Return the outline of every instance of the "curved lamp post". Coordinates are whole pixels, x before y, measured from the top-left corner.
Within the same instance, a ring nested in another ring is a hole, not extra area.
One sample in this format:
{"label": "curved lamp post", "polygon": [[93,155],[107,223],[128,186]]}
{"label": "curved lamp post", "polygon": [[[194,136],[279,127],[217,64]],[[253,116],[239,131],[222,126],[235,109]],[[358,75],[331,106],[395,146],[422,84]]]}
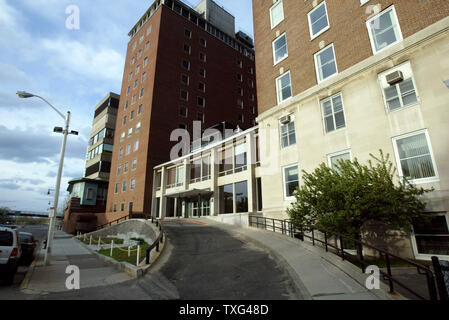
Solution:
{"label": "curved lamp post", "polygon": [[54,199],[54,211],[50,210],[49,217],[49,227],[44,261],[44,265],[49,265],[49,257],[51,254],[53,244],[55,223],[59,197],[60,186],[64,159],[67,137],[68,134],[78,135],[78,132],[74,131],[69,132],[70,112],[69,110],[66,116],[58,110],[45,99],[37,95],[32,94],[24,91],[19,91],[15,94],[17,94],[19,98],[29,98],[34,97],[38,98],[42,100],[46,103],[55,111],[65,120],[65,128],[56,127],[53,132],[63,133],[63,139],[60,156],[59,166],[57,178],[56,183]]}

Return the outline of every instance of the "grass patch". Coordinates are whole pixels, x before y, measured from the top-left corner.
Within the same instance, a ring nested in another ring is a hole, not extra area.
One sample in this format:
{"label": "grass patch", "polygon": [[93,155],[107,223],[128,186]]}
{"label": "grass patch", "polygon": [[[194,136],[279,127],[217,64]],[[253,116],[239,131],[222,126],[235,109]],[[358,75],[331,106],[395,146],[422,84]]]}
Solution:
{"label": "grass patch", "polygon": [[[130,253],[130,255],[128,258],[128,252],[127,248],[114,248],[113,251],[112,256],[110,255],[111,251],[110,249],[104,249],[97,251],[101,254],[106,256],[111,257],[117,261],[122,262],[127,262],[134,265],[136,264],[137,256],[137,247],[134,247]],[[146,256],[146,250],[151,246],[142,239],[136,239],[138,238],[134,239],[131,239],[137,241],[140,243],[140,256],[139,261],[142,261]]]}

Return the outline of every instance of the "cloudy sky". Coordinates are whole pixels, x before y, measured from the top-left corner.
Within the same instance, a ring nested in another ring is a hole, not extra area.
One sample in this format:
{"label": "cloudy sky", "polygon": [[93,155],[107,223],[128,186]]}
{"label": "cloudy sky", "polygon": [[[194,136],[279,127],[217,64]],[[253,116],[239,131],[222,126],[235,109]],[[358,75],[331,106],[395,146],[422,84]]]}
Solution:
{"label": "cloudy sky", "polygon": [[[110,91],[120,93],[121,83],[128,39],[128,32],[151,4],[153,0],[0,0],[0,207],[6,206],[16,210],[47,211],[52,197],[47,195],[48,188],[54,190],[62,135],[53,133],[54,126],[63,126],[63,119],[40,99],[19,99],[14,92],[24,90],[44,97],[63,113],[72,111],[71,129],[79,131],[80,136],[69,136],[67,146],[61,191],[61,200],[66,196],[67,182],[83,175],[86,149],[93,118],[94,106]],[[214,0],[236,17],[236,28],[253,36],[251,0]],[[74,4],[80,9],[80,30],[70,30],[66,28],[66,8]],[[187,4],[195,6],[200,0],[184,0]]]}

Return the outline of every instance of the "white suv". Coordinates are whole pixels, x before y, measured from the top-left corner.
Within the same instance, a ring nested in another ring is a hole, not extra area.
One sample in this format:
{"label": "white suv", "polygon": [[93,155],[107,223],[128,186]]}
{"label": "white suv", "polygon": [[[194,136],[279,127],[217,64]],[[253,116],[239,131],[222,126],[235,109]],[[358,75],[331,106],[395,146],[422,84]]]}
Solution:
{"label": "white suv", "polygon": [[11,284],[17,271],[19,261],[21,254],[21,250],[19,233],[17,230],[6,227],[0,227],[0,278],[3,278],[7,284]]}

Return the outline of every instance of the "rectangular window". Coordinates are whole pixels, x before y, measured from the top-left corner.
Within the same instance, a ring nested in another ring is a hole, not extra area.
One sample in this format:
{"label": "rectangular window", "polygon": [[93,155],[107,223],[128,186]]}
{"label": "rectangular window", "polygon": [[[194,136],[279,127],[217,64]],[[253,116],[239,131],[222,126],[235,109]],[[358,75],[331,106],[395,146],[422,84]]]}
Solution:
{"label": "rectangular window", "polygon": [[133,159],[132,166],[132,170],[136,170],[137,166],[137,159]]}
{"label": "rectangular window", "polygon": [[205,84],[203,82],[199,82],[198,85],[198,90],[199,90],[203,92],[207,91],[206,90]]}
{"label": "rectangular window", "polygon": [[126,148],[126,155],[130,154],[131,150],[131,146],[129,143]]}
{"label": "rectangular window", "polygon": [[145,57],[144,60],[143,67],[146,67],[148,63],[148,57]]}
{"label": "rectangular window", "polygon": [[284,190],[285,198],[292,198],[296,189],[299,185],[299,175],[298,166],[296,165],[291,165],[293,166],[284,167],[283,172]]}
{"label": "rectangular window", "polygon": [[191,46],[190,46],[186,44],[184,44],[184,51],[186,54],[190,54],[191,52]]}
{"label": "rectangular window", "polygon": [[199,106],[204,108],[205,106],[205,99],[202,97],[197,97],[197,101],[198,105]]}
{"label": "rectangular window", "polygon": [[314,55],[316,69],[317,79],[319,83],[332,76],[338,73],[338,71],[335,56],[334,45],[332,44],[320,51]]}
{"label": "rectangular window", "polygon": [[402,35],[401,31],[394,6],[391,6],[385,10],[374,17],[370,19],[366,22],[369,34],[373,52],[375,54],[389,47],[402,40]]}
{"label": "rectangular window", "polygon": [[188,91],[184,90],[181,90],[180,93],[180,98],[185,101],[188,101]]}
{"label": "rectangular window", "polygon": [[282,21],[284,20],[284,15],[283,4],[282,0],[279,0],[278,2],[273,5],[270,9],[270,15],[271,29],[272,29],[276,26]]}
{"label": "rectangular window", "polygon": [[324,32],[329,29],[329,22],[328,18],[326,4],[324,0],[323,2],[312,10],[308,15],[309,27],[311,39],[313,39]]}
{"label": "rectangular window", "polygon": [[237,169],[243,167],[247,165],[247,158],[246,143],[242,142],[244,143],[237,144],[234,148],[234,156],[235,168]]}
{"label": "rectangular window", "polygon": [[120,205],[120,209],[122,213],[123,212],[125,207],[125,203],[121,203]]}
{"label": "rectangular window", "polygon": [[449,218],[447,214],[435,215],[429,218],[429,220],[421,219],[415,219],[413,222],[413,234],[415,239],[417,253],[419,254],[437,256],[449,256]]}
{"label": "rectangular window", "polygon": [[437,176],[435,161],[432,153],[427,131],[421,131],[423,132],[410,134],[404,136],[393,138],[393,142],[396,154],[399,172],[401,177],[404,177],[414,182],[425,182],[429,180],[435,180]]}
{"label": "rectangular window", "polygon": [[182,60],[182,67],[187,70],[190,70],[190,62],[186,60]]}
{"label": "rectangular window", "polygon": [[146,79],[146,73],[145,71],[142,75],[142,80],[140,81],[144,82]]}
{"label": "rectangular window", "polygon": [[325,132],[328,133],[345,127],[345,118],[341,93],[339,93],[322,101],[321,103],[325,128]]}
{"label": "rectangular window", "polygon": [[119,193],[120,184],[118,183],[115,184],[115,189],[114,193],[117,194]]}
{"label": "rectangular window", "polygon": [[347,150],[343,151],[331,154],[328,155],[328,163],[329,167],[334,168],[332,169],[337,169],[336,165],[340,164],[339,163],[339,160],[352,160],[352,158],[350,150]]}
{"label": "rectangular window", "polygon": [[120,176],[121,172],[121,166],[118,166],[117,171],[117,176]]}
{"label": "rectangular window", "polygon": [[139,116],[142,112],[142,108],[143,106],[141,103],[138,108],[138,114]]}
{"label": "rectangular window", "polygon": [[131,179],[130,184],[130,190],[134,190],[135,188],[135,179],[133,179],[135,178]]}
{"label": "rectangular window", "polygon": [[187,107],[185,107],[181,106],[180,109],[180,115],[183,117],[187,118],[188,114],[188,110]]}
{"label": "rectangular window", "polygon": [[136,133],[140,132],[141,126],[141,122],[139,121],[136,125],[136,130],[135,131]]}
{"label": "rectangular window", "polygon": [[200,52],[199,55],[199,57],[200,61],[205,62],[206,62],[206,55],[205,54]]}
{"label": "rectangular window", "polygon": [[127,181],[123,181],[122,188],[122,192],[126,192],[127,186]]}
{"label": "rectangular window", "polygon": [[277,97],[278,104],[286,100],[292,96],[292,89],[291,84],[290,71],[288,71],[276,79],[276,83]]}
{"label": "rectangular window", "polygon": [[233,184],[230,184],[219,187],[219,198],[220,214],[232,214],[234,211],[233,203],[234,195],[234,188]]}
{"label": "rectangular window", "polygon": [[248,212],[248,194],[247,181],[243,181],[235,184],[236,210],[237,213],[243,213]]}
{"label": "rectangular window", "polygon": [[200,69],[199,73],[201,77],[206,78],[206,70],[204,68],[200,68]]}
{"label": "rectangular window", "polygon": [[189,76],[185,74],[181,74],[181,83],[187,86],[189,85]]}
{"label": "rectangular window", "polygon": [[274,64],[276,64],[288,57],[288,51],[287,44],[286,35],[285,33],[279,37],[275,40],[272,42],[273,50]]}
{"label": "rectangular window", "polygon": [[192,32],[190,30],[186,29],[185,30],[185,37],[189,39],[192,37]]}
{"label": "rectangular window", "polygon": [[285,148],[289,146],[294,145],[296,144],[296,140],[295,127],[294,120],[292,115],[290,115],[290,121],[287,123],[281,123],[281,129],[280,127],[281,137],[281,148]]}
{"label": "rectangular window", "polygon": [[139,140],[136,140],[134,144],[134,151],[137,151],[139,148]]}

